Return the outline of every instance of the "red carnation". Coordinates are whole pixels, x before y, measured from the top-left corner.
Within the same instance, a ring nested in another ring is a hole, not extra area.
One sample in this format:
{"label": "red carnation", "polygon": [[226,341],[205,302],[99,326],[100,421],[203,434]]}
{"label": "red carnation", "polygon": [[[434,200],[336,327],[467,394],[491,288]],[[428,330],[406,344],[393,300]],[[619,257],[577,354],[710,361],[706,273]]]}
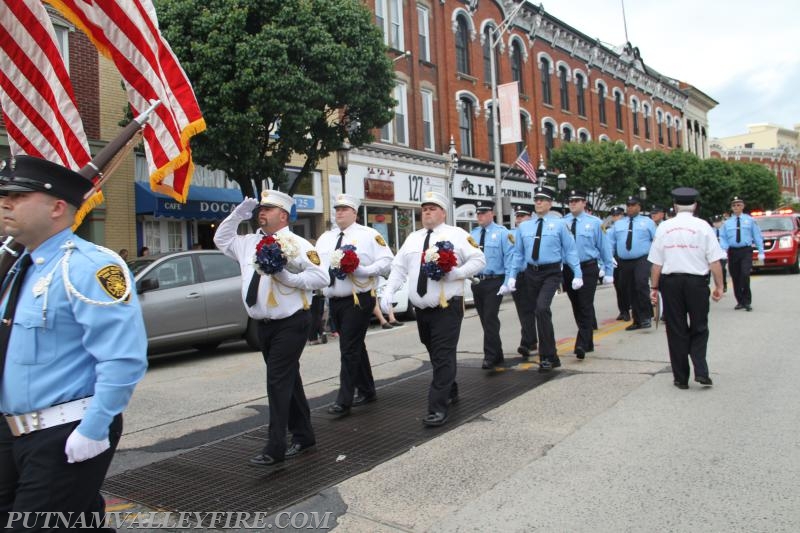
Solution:
{"label": "red carnation", "polygon": [[455,255],[452,251],[439,249],[439,255],[438,266],[446,273],[451,271],[457,264],[457,259]]}
{"label": "red carnation", "polygon": [[358,256],[354,251],[350,250],[346,250],[340,262],[340,269],[344,272],[348,274],[354,272],[359,265],[360,264],[360,260]]}

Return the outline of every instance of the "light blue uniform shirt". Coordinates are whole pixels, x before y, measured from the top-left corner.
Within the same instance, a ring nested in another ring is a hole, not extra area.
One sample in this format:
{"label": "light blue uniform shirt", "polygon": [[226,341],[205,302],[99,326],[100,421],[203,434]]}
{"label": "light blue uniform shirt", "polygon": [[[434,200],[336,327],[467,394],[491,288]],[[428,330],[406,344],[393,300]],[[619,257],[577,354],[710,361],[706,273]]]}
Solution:
{"label": "light blue uniform shirt", "polygon": [[[68,262],[70,281],[77,291],[92,300],[107,302],[116,300],[98,280],[104,275],[122,271],[119,260],[65,229],[44,242],[31,253],[33,261],[20,291],[8,348],[4,374],[0,386],[0,412],[7,414],[23,414],[89,396],[93,397],[78,428],[83,436],[97,440],[107,437],[112,419],[126,407],[136,384],[144,375],[147,365],[147,337],[135,288],[131,291],[128,301],[113,305],[96,305],[82,301],[65,290],[61,260],[65,255],[67,241],[75,245]],[[45,296],[42,291],[43,279],[52,273],[52,279],[48,285],[45,311]],[[114,287],[120,287],[120,276],[113,276]]]}
{"label": "light blue uniform shirt", "polygon": [[[486,268],[480,273],[486,275],[504,275],[504,285],[510,277],[514,277],[515,249],[514,243],[515,239],[511,231],[502,226],[492,222],[486,226],[486,230],[483,250],[486,260]],[[481,231],[484,227],[478,226],[472,230],[471,235],[476,243],[480,243]]]}
{"label": "light blue uniform shirt", "polygon": [[519,227],[519,236],[516,241],[516,272],[522,272],[530,264],[543,265],[555,263],[563,263],[568,265],[573,271],[575,278],[582,278],[575,241],[567,228],[559,217],[548,214],[542,218],[542,234],[538,260],[534,261],[532,257],[539,219],[534,219],[523,222]]}
{"label": "light blue uniform shirt", "polygon": [[[611,276],[613,272],[613,265],[611,248],[605,233],[602,228],[602,222],[599,218],[583,212],[577,218],[575,237],[577,250],[580,262],[597,260],[606,276]],[[572,222],[575,218],[573,214],[569,213],[563,219],[568,231],[572,234],[571,230]]]}
{"label": "light blue uniform shirt", "polygon": [[632,245],[631,250],[627,250],[626,244],[629,229],[630,217],[626,216],[614,223],[607,233],[611,249],[620,259],[627,260],[640,258],[648,255],[653,239],[654,241],[656,230],[656,224],[648,217],[638,215],[634,217]]}
{"label": "light blue uniform shirt", "polygon": [[764,248],[763,237],[760,228],[751,216],[746,214],[742,214],[740,225],[740,242],[736,242],[736,216],[732,216],[725,221],[720,229],[720,245],[725,250],[732,248],[738,248],[752,246],[756,248],[760,254],[764,254]]}

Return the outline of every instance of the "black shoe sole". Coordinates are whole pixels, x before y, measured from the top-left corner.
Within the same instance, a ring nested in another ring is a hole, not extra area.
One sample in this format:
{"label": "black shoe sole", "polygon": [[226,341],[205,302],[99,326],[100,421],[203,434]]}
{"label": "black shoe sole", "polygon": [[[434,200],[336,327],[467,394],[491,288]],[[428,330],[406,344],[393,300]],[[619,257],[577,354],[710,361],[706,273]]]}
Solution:
{"label": "black shoe sole", "polygon": [[360,401],[354,400],[352,406],[352,407],[356,407],[365,405],[377,401],[377,396],[373,394],[373,395],[364,399]]}
{"label": "black shoe sole", "polygon": [[448,421],[448,417],[446,417],[440,421],[427,421],[423,418],[423,424],[428,427],[439,427],[443,425]]}
{"label": "black shoe sole", "polygon": [[299,456],[303,455],[307,453],[312,453],[317,451],[316,445],[312,445],[303,448],[299,451],[295,453],[289,453],[288,450],[285,456],[286,460],[295,458]]}

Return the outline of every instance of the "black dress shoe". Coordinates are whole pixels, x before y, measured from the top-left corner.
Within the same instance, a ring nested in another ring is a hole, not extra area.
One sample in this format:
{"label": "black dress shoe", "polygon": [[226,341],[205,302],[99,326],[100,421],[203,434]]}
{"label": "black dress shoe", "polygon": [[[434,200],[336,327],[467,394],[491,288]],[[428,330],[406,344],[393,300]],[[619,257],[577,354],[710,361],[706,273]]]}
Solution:
{"label": "black dress shoe", "polygon": [[352,406],[360,406],[377,401],[377,396],[374,392],[373,394],[366,396],[361,395],[357,394],[354,398]]}
{"label": "black dress shoe", "polygon": [[625,328],[626,331],[632,331],[636,330],[641,329],[641,325],[637,323],[634,322]]}
{"label": "black dress shoe", "polygon": [[576,347],[575,350],[575,354],[577,358],[581,360],[585,358],[586,351],[582,348],[580,347]]}
{"label": "black dress shoe", "polygon": [[285,458],[288,459],[296,457],[305,453],[312,452],[316,451],[316,447],[314,444],[308,445],[302,445],[298,443],[294,443],[285,451]]}
{"label": "black dress shoe", "polygon": [[559,357],[557,356],[556,356],[551,360],[551,364],[553,369],[561,367],[561,361]]}
{"label": "black dress shoe", "polygon": [[714,384],[713,383],[710,377],[706,376],[695,376],[695,381],[705,386],[711,386]]}
{"label": "black dress shoe", "polygon": [[459,399],[459,397],[457,394],[453,396],[448,397],[448,405],[450,405],[458,403]]}
{"label": "black dress shoe", "polygon": [[494,362],[487,360],[483,360],[481,368],[484,369],[494,369],[496,365],[495,364]]}
{"label": "black dress shoe", "polygon": [[616,320],[621,321],[630,321],[630,315],[625,313],[621,313],[617,316]]}
{"label": "black dress shoe", "polygon": [[736,310],[740,310],[745,308],[745,306],[741,304],[737,304],[734,308]]}
{"label": "black dress shoe", "polygon": [[675,387],[676,387],[682,390],[685,390],[689,388],[688,384],[686,383],[675,380],[673,383]]}
{"label": "black dress shoe", "polygon": [[640,329],[646,329],[652,327],[651,321],[650,320],[646,320],[648,321],[645,321],[640,324]]}
{"label": "black dress shoe", "polygon": [[525,358],[530,357],[530,350],[527,348],[523,346],[519,346],[517,350],[517,351],[521,356]]}
{"label": "black dress shoe", "polygon": [[538,371],[543,373],[551,371],[553,368],[553,364],[552,362],[546,359],[540,362]]}
{"label": "black dress shoe", "polygon": [[249,463],[254,466],[274,466],[283,463],[283,459],[278,460],[267,454],[259,454],[249,460]]}
{"label": "black dress shoe", "polygon": [[338,416],[342,417],[350,414],[350,407],[342,405],[335,403],[328,407],[327,412],[329,414]]}
{"label": "black dress shoe", "polygon": [[751,306],[749,305],[745,305],[744,307],[747,312],[751,312],[753,310]]}
{"label": "black dress shoe", "polygon": [[432,427],[442,426],[447,420],[448,416],[447,413],[437,412],[433,412],[435,413],[430,413],[422,419],[424,425]]}

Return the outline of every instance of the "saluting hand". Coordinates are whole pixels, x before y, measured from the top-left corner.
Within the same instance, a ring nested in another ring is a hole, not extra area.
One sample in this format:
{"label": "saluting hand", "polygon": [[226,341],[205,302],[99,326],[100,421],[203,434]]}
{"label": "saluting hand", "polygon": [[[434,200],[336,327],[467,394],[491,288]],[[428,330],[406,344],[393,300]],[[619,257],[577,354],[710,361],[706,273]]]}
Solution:
{"label": "saluting hand", "polygon": [[252,218],[253,210],[259,205],[259,201],[253,198],[245,197],[243,201],[233,210],[232,214],[242,220],[246,220]]}

